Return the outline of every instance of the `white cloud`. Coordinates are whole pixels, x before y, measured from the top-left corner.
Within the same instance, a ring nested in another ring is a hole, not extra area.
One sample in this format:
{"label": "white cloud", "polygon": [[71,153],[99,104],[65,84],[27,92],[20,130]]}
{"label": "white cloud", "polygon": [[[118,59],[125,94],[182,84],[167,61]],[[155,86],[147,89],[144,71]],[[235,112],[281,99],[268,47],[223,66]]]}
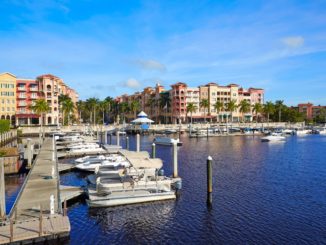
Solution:
{"label": "white cloud", "polygon": [[133,78],[129,78],[128,80],[123,83],[123,85],[129,88],[139,88],[141,85],[138,80],[137,80]]}
{"label": "white cloud", "polygon": [[166,66],[163,64],[157,61],[153,60],[135,60],[133,63],[137,65],[139,67],[143,69],[150,70],[156,70],[161,72],[165,72],[166,70]]}
{"label": "white cloud", "polygon": [[293,36],[291,37],[287,37],[282,39],[282,41],[287,47],[292,48],[296,48],[301,47],[304,43],[304,38],[301,36]]}

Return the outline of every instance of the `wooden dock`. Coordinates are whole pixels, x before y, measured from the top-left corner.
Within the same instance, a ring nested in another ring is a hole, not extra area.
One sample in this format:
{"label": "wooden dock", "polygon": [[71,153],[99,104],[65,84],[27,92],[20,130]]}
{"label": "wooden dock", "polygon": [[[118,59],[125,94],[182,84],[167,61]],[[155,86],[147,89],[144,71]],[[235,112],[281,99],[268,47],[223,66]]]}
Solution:
{"label": "wooden dock", "polygon": [[66,210],[62,211],[62,202],[60,196],[60,184],[56,152],[53,146],[53,142],[51,138],[46,138],[23,185],[15,203],[9,215],[9,219],[1,224],[0,229],[0,244],[4,244],[11,241],[28,242],[34,242],[56,238],[57,239],[63,237],[69,236],[70,230],[69,218],[65,216]]}

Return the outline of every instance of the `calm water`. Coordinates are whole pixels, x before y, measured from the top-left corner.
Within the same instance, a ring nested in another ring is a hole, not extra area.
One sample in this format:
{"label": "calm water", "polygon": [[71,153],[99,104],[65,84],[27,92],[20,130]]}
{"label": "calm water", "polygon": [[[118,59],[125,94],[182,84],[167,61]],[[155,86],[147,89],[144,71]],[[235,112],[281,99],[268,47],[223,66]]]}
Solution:
{"label": "calm water", "polygon": [[[285,143],[261,143],[259,137],[223,137],[195,139],[182,138],[184,145],[179,148],[179,174],[183,179],[183,189],[179,200],[113,208],[90,209],[85,203],[77,203],[68,209],[72,227],[70,244],[219,244],[326,244],[326,137],[315,135],[300,137],[289,137]],[[209,154],[213,157],[213,207],[209,210],[206,205],[206,159]],[[164,159],[164,168],[167,175],[171,175],[171,148],[157,145],[157,157]],[[86,185],[83,173],[72,172],[61,176],[61,183],[71,185]],[[142,149],[150,151],[153,137],[146,136],[142,138]],[[13,200],[21,179],[16,179],[11,186],[10,200]],[[134,149],[134,138],[130,137],[130,144]]]}

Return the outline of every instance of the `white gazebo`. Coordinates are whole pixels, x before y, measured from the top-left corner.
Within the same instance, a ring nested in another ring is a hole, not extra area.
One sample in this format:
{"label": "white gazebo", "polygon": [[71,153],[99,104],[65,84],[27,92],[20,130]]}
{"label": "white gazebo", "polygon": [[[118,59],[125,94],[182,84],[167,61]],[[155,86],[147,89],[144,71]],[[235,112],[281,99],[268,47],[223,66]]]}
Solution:
{"label": "white gazebo", "polygon": [[137,116],[138,117],[134,120],[130,122],[135,125],[139,125],[140,127],[140,129],[144,130],[148,130],[151,123],[155,122],[154,121],[148,118],[147,114],[145,112],[141,111]]}

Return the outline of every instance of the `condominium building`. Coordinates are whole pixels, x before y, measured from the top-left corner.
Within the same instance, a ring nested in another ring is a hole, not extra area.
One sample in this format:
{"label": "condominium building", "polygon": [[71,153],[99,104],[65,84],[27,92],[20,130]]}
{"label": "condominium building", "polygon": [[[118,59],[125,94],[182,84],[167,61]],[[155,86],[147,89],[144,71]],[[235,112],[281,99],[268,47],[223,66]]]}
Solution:
{"label": "condominium building", "polygon": [[23,125],[38,124],[39,116],[40,115],[35,114],[31,108],[34,104],[34,101],[38,99],[40,96],[39,88],[38,83],[33,79],[24,79],[18,78],[17,81],[16,92],[17,96],[16,98],[17,102],[16,119],[16,124],[19,125]]}
{"label": "condominium building", "polygon": [[299,112],[303,114],[306,119],[310,119],[310,120],[315,118],[319,115],[320,115],[322,110],[326,110],[326,106],[320,106],[322,105],[315,106],[311,103],[300,103],[302,104],[298,104],[297,108]]}
{"label": "condominium building", "polygon": [[[133,100],[137,100],[141,101],[141,109],[145,111],[151,118],[167,118],[167,121],[174,123],[185,122],[190,118],[191,114],[187,112],[187,106],[191,103],[195,106],[196,110],[192,113],[193,120],[211,120],[209,121],[222,120],[226,117],[230,117],[231,112],[226,111],[226,105],[232,101],[239,105],[242,100],[247,100],[252,107],[256,103],[264,104],[264,90],[259,88],[253,88],[245,89],[236,84],[230,84],[226,86],[222,86],[212,82],[198,87],[188,87],[186,83],[180,82],[171,85],[171,90],[166,90],[161,86],[154,88],[146,87],[143,92],[138,92],[132,95],[124,95],[116,98],[117,103],[126,102],[128,103]],[[158,100],[163,94],[168,95],[169,108],[162,109],[162,105],[155,107],[158,108],[154,112],[148,108],[147,101],[152,100],[156,100],[156,105],[158,105]],[[240,113],[240,109],[238,107],[232,114],[232,118],[234,121],[238,121],[242,118],[246,118],[251,121],[253,117],[251,109],[247,114]],[[215,106],[216,102],[220,102],[224,105],[220,112],[216,111]],[[201,103],[204,99],[208,101],[208,108],[201,107]],[[131,120],[131,114],[127,117]]]}
{"label": "condominium building", "polygon": [[0,100],[1,104],[0,109],[0,118],[3,119],[10,120],[11,124],[15,124],[16,116],[15,117],[16,111],[16,76],[8,72],[7,72],[0,74]]}

